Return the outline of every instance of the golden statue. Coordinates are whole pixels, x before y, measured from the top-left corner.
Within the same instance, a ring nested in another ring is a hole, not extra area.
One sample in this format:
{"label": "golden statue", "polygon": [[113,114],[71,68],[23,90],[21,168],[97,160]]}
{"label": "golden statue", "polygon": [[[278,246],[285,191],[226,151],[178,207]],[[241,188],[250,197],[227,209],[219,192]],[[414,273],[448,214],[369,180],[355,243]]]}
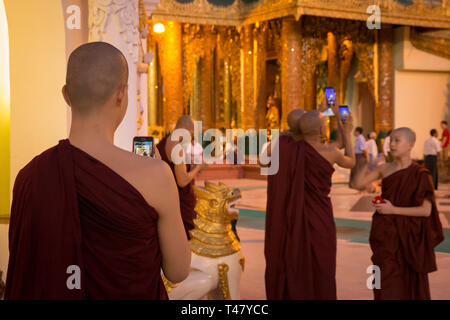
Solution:
{"label": "golden statue", "polygon": [[190,245],[192,253],[190,274],[183,282],[176,284],[171,283],[163,278],[170,299],[179,300],[195,300],[207,297],[211,299],[236,300],[240,299],[240,278],[244,268],[245,260],[241,253],[241,246],[231,228],[231,221],[238,218],[238,209],[234,207],[241,197],[239,189],[229,187],[221,182],[217,184],[206,181],[203,187],[193,187],[197,197],[196,211],[198,217],[194,220],[195,228],[190,231],[191,238]]}
{"label": "golden statue", "polygon": [[267,104],[266,123],[266,127],[269,129],[275,129],[280,127],[280,120],[279,111],[274,98],[273,96],[269,96],[267,100]]}

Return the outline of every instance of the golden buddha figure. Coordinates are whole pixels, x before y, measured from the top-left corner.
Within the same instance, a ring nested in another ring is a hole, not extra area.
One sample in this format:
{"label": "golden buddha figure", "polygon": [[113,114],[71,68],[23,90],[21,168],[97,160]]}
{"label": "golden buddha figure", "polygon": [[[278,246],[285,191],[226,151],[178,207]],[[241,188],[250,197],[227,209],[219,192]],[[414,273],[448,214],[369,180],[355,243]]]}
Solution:
{"label": "golden buddha figure", "polygon": [[267,105],[266,122],[266,127],[269,129],[275,129],[280,127],[280,122],[279,111],[277,106],[275,100],[272,95],[268,97],[266,107]]}

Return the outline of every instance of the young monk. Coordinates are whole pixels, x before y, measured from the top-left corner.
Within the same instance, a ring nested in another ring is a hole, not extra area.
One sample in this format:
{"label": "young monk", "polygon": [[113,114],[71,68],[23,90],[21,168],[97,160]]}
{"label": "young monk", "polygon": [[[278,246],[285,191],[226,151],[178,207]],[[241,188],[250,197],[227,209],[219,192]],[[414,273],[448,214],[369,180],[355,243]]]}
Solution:
{"label": "young monk", "polygon": [[[334,163],[346,168],[351,168],[355,162],[351,140],[352,120],[350,116],[343,128],[343,139],[347,156],[340,152],[334,144],[321,144],[321,137],[325,132],[325,121],[319,110],[306,112],[300,119],[299,124],[301,138],[297,139],[292,135],[282,135],[279,139],[279,171],[274,175],[268,175],[265,245],[266,271],[265,275],[266,285],[266,294],[268,299],[336,299],[336,284],[335,280],[336,264],[336,232],[331,203],[329,196]],[[334,111],[338,116],[338,121],[341,122],[338,112]]]}
{"label": "young monk", "polygon": [[364,186],[382,177],[382,195],[384,203],[374,204],[376,211],[373,216],[369,242],[373,253],[372,262],[379,267],[381,272],[381,289],[374,289],[374,299],[430,299],[430,290],[428,280],[428,273],[437,270],[434,249],[436,245],[443,241],[443,233],[435,201],[433,185],[429,171],[411,160],[411,151],[415,142],[415,134],[410,128],[402,127],[392,131],[390,138],[390,151],[394,161],[386,163],[375,168],[372,172],[368,172],[368,165],[354,177],[354,183],[358,186]]}
{"label": "young monk", "polygon": [[125,58],[119,50],[105,42],[94,42],[80,46],[70,55],[67,67],[66,83],[63,88],[63,95],[72,112],[72,120],[69,138],[36,157],[19,172],[14,185],[9,235],[10,254],[5,299],[168,299],[160,274],[162,269],[166,277],[173,282],[180,282],[188,276],[191,254],[181,220],[177,189],[169,166],[161,160],[139,156],[113,145],[114,133],[124,117],[128,102],[128,66]]}
{"label": "young monk", "polygon": [[[194,220],[196,216],[195,208],[196,204],[196,198],[193,187],[195,184],[195,178],[205,166],[203,163],[199,165],[186,164],[183,162],[179,164],[174,164],[172,160],[172,151],[176,145],[180,143],[178,140],[172,140],[172,134],[169,136],[164,138],[158,143],[157,147],[161,156],[162,160],[166,162],[170,167],[176,180],[180,202],[180,207],[181,215],[187,238],[190,239],[189,229],[190,230],[194,229]],[[182,115],[177,121],[175,129],[184,129],[188,131],[193,139],[194,136],[194,124],[190,115]],[[184,159],[184,153],[179,155]]]}

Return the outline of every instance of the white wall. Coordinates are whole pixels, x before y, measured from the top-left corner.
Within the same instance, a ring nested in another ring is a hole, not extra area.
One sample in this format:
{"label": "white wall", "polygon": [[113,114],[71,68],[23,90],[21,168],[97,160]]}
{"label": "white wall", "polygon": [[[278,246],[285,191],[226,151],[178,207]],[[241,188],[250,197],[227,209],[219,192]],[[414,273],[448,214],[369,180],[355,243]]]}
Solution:
{"label": "white wall", "polygon": [[409,39],[410,27],[403,27],[394,29],[394,123],[394,127],[406,126],[415,130],[417,137],[416,145],[411,156],[415,158],[423,158],[423,146],[424,142],[429,136],[429,131],[433,128],[437,129],[440,136],[442,132],[440,128],[440,121],[445,120],[450,121],[450,116],[449,112],[450,104],[450,60],[416,49],[411,43]]}
{"label": "white wall", "polygon": [[394,126],[397,127],[407,126],[415,130],[417,138],[416,145],[413,151],[413,158],[423,158],[423,145],[425,141],[429,136],[429,131],[434,127],[441,135],[440,122],[448,117],[448,111],[447,100],[448,90],[447,85],[450,84],[450,73],[442,72],[420,71],[398,70],[395,73]]}

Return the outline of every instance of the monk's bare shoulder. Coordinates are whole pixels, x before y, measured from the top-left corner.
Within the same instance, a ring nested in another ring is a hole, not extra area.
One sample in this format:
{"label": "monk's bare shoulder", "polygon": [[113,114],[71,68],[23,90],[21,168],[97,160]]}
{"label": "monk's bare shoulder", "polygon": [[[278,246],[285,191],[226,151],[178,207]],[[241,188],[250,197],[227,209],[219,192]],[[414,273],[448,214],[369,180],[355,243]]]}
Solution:
{"label": "monk's bare shoulder", "polygon": [[160,206],[162,202],[170,191],[174,188],[175,183],[172,171],[167,163],[162,160],[138,155],[121,149],[119,152],[116,152],[117,158],[124,173],[125,178],[140,192],[148,203],[156,209]]}

